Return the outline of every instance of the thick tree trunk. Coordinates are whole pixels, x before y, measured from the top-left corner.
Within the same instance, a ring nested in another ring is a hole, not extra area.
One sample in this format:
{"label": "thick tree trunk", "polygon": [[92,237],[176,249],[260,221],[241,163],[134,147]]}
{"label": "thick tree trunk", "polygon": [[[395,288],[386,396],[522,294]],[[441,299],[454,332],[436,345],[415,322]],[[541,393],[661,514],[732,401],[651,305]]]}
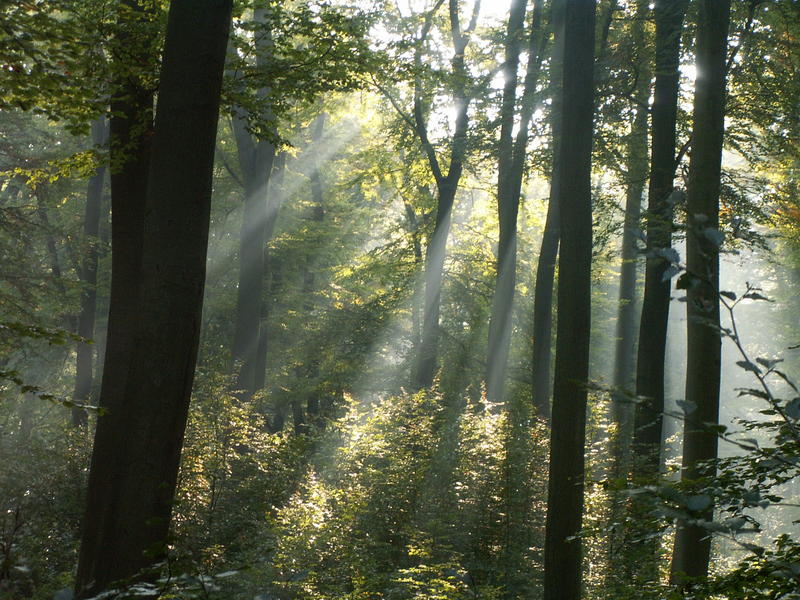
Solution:
{"label": "thick tree trunk", "polygon": [[[98,238],[106,165],[99,165],[95,173],[88,181],[84,219],[84,237],[88,245],[87,252],[83,260],[79,274],[82,286],[77,331],[78,335],[88,340],[94,338],[97,298]],[[91,396],[93,377],[93,344],[80,342],[77,346],[76,363],[76,378],[73,396],[74,401],[79,404],[86,404]],[[92,122],[92,142],[96,148],[106,144],[107,132],[106,121],[103,117]],[[71,412],[73,426],[82,427],[89,423],[85,409],[74,407]]]}
{"label": "thick tree trunk", "polygon": [[198,347],[210,209],[211,183],[221,84],[231,10],[231,0],[173,0],[170,7],[160,81],[157,113],[148,180],[146,210],[141,267],[140,315],[135,328],[134,343],[120,357],[128,373],[120,402],[99,420],[88,491],[87,521],[94,525],[85,529],[76,585],[83,596],[95,594],[117,581],[132,579],[164,557],[181,449]]}
{"label": "thick tree trunk", "polygon": [[510,11],[506,37],[505,81],[501,111],[501,128],[498,153],[498,178],[497,189],[499,236],[496,269],[497,275],[490,320],[487,357],[487,394],[490,401],[499,402],[504,401],[504,391],[512,328],[511,320],[516,280],[517,220],[522,185],[530,122],[533,113],[536,87],[538,81],[545,37],[542,22],[543,2],[538,0],[534,3],[530,37],[527,68],[521,104],[519,130],[516,139],[513,135],[516,111],[517,74],[523,34],[527,0],[515,0]]}
{"label": "thick tree trunk", "polygon": [[[109,150],[110,154],[111,220],[111,282],[102,379],[98,404],[106,413],[95,431],[94,448],[114,447],[118,442],[116,429],[99,425],[103,420],[123,411],[123,399],[128,373],[127,355],[135,345],[134,330],[138,314],[138,302],[141,283],[142,240],[152,129],[153,91],[145,87],[139,72],[127,73],[124,66],[131,60],[141,65],[152,65],[148,43],[128,30],[145,30],[155,17],[141,0],[128,0],[120,4],[113,50],[118,73],[111,102]],[[93,452],[88,485],[87,510],[84,515],[76,583],[76,591],[85,588],[99,590],[103,587],[89,587],[97,577],[99,586],[104,586],[112,581],[98,572],[95,562],[103,552],[102,539],[108,497],[102,487],[114,478],[114,466],[99,452]]]}
{"label": "thick tree trunk", "polygon": [[[705,475],[697,463],[717,458],[717,435],[707,427],[718,422],[719,410],[721,343],[719,332],[719,239],[719,201],[726,87],[727,38],[730,15],[730,0],[703,0],[700,5],[696,52],[697,76],[695,87],[692,154],[690,164],[687,206],[687,272],[698,282],[687,289],[687,357],[686,400],[689,406],[697,406],[684,421],[682,481],[691,483]],[[677,528],[671,570],[672,583],[681,583],[684,576],[707,577],[711,542],[710,532],[706,528],[680,521]],[[709,506],[699,517],[708,520],[713,519],[713,507]]]}
{"label": "thick tree trunk", "polygon": [[558,318],[551,437],[545,552],[544,600],[579,600],[581,596],[581,548],[580,535],[583,507],[585,427],[591,315],[591,267],[592,245],[591,168],[594,94],[593,75],[595,20],[595,2],[591,0],[569,0],[565,5],[563,90],[558,198],[560,211],[561,244],[559,266]]}
{"label": "thick tree trunk", "polygon": [[688,0],[657,0],[654,7],[656,28],[655,67],[655,87],[652,108],[651,163],[648,193],[647,226],[647,256],[636,365],[636,394],[643,399],[635,411],[633,446],[635,454],[634,473],[641,477],[649,477],[660,471],[660,453],[664,404],[664,381],[671,280],[664,275],[670,263],[658,252],[671,247],[673,213],[670,199],[676,167],[675,161],[676,127],[679,86],[680,39]]}

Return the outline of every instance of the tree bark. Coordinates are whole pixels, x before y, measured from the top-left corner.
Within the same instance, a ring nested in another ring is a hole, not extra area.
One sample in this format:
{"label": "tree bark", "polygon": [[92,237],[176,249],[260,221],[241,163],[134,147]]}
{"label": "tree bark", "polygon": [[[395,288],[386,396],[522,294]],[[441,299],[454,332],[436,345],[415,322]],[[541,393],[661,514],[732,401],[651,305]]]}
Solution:
{"label": "tree bark", "polygon": [[595,2],[591,0],[568,0],[565,5],[563,89],[558,200],[560,211],[561,245],[559,263],[558,317],[551,436],[545,551],[544,600],[580,600],[582,587],[580,534],[583,506],[585,428],[591,316],[591,267],[592,245],[591,167],[594,95],[593,74],[595,22]]}
{"label": "tree bark", "polygon": [[[88,245],[87,252],[82,262],[79,275],[82,284],[77,333],[81,337],[89,340],[94,338],[97,298],[98,239],[106,164],[98,165],[95,173],[88,181],[84,219],[84,237]],[[78,342],[76,354],[76,377],[73,398],[77,404],[86,404],[91,396],[93,377],[93,344]],[[107,128],[105,117],[92,122],[92,142],[96,148],[106,144]],[[74,407],[71,412],[73,426],[84,427],[88,424],[88,416],[84,408]]]}
{"label": "tree bark", "polygon": [[[717,458],[717,435],[706,425],[718,423],[721,357],[719,289],[719,199],[725,111],[727,39],[730,16],[730,0],[703,0],[700,4],[696,51],[697,77],[695,84],[692,155],[690,162],[687,208],[687,272],[695,281],[687,291],[687,354],[686,403],[697,408],[684,421],[683,460],[681,480],[689,484],[707,474],[697,463]],[[678,521],[671,570],[672,583],[682,583],[685,577],[707,577],[711,540],[710,532],[703,527]],[[707,520],[713,519],[713,506],[697,517]]]}
{"label": "tree bark", "polygon": [[77,592],[85,596],[100,592],[115,582],[135,578],[165,556],[167,536],[198,347],[210,210],[211,183],[220,94],[231,11],[231,0],[173,0],[170,6],[160,80],[155,129],[149,171],[141,267],[140,316],[135,327],[134,343],[121,357],[128,372],[121,401],[99,420],[88,491],[87,520],[95,524],[85,531],[78,570]]}
{"label": "tree bark", "polygon": [[637,457],[634,466],[634,474],[641,477],[649,477],[659,472],[664,403],[664,381],[671,280],[664,275],[670,264],[658,251],[672,247],[673,210],[670,199],[676,169],[675,158],[677,113],[680,77],[679,73],[680,41],[688,0],[656,0],[654,9],[656,29],[655,85],[652,112],[651,159],[647,215],[647,256],[645,270],[645,281],[640,321],[636,373],[636,395],[642,399],[635,412],[633,447]]}
{"label": "tree bark", "polygon": [[501,126],[498,153],[498,174],[497,191],[499,234],[496,270],[497,274],[489,330],[487,360],[487,396],[491,402],[504,401],[504,391],[512,328],[511,320],[515,290],[516,274],[517,220],[529,131],[536,95],[536,87],[540,73],[545,37],[542,22],[543,0],[534,1],[526,74],[521,101],[519,131],[515,139],[513,132],[516,112],[519,56],[521,49],[527,0],[515,0],[511,7],[506,35],[505,82],[500,116]]}

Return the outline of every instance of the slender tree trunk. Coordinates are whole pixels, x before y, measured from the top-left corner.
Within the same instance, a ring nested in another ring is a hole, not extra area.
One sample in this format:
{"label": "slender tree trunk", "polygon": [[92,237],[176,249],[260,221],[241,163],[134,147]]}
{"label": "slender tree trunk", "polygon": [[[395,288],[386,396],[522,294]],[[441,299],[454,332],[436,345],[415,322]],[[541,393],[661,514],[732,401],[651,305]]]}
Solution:
{"label": "slender tree trunk", "polygon": [[[687,271],[697,282],[687,290],[687,354],[686,402],[697,409],[685,419],[684,432],[682,482],[693,482],[707,474],[697,463],[717,458],[717,435],[706,425],[718,423],[719,407],[721,344],[719,332],[719,239],[719,198],[725,110],[727,39],[730,16],[730,0],[703,0],[700,5],[696,52],[697,76],[695,87],[692,154],[690,163],[687,208],[688,219],[687,238]],[[672,583],[680,583],[683,577],[707,577],[711,540],[710,532],[702,527],[682,521],[677,526],[671,573]],[[709,506],[698,518],[713,520],[713,507]]]}
{"label": "slender tree trunk", "polygon": [[438,363],[439,324],[442,282],[447,238],[449,234],[452,218],[452,211],[458,182],[447,181],[442,183],[439,192],[434,230],[428,241],[425,254],[425,288],[421,336],[415,374],[415,385],[418,390],[432,386]]}
{"label": "slender tree trunk", "polygon": [[[240,239],[239,258],[239,285],[237,291],[237,303],[235,329],[231,355],[233,364],[238,366],[238,384],[242,398],[250,398],[259,388],[257,381],[264,378],[258,374],[258,359],[261,340],[265,247],[271,234],[270,227],[274,227],[274,215],[270,213],[271,205],[269,201],[268,187],[276,154],[274,140],[278,133],[273,127],[271,139],[256,139],[246,128],[247,120],[240,110],[234,110],[232,125],[245,187],[245,201]],[[256,44],[258,66],[264,69],[272,52],[273,41],[270,32],[266,31],[264,35],[258,37]],[[265,5],[254,10],[253,22],[263,24],[268,22],[271,0]],[[257,93],[262,98],[267,98],[270,88],[260,88]],[[274,117],[269,110],[268,117]]]}
{"label": "slender tree trunk", "polygon": [[547,213],[540,246],[534,291],[533,328],[533,369],[532,392],[533,404],[539,418],[549,419],[551,414],[550,399],[551,356],[552,350],[552,311],[555,274],[560,235],[559,228],[560,218],[558,205],[560,173],[561,115],[561,82],[564,52],[563,29],[565,5],[566,0],[554,0],[551,6],[551,25],[555,39],[550,75],[551,107],[550,115],[553,149],[551,179]]}
{"label": "slender tree trunk", "polygon": [[[312,200],[312,208],[311,221],[318,227],[324,221],[325,213],[325,208],[323,191],[321,149],[327,115],[323,112],[318,115],[312,126],[312,167],[309,177]],[[322,427],[322,421],[320,411],[320,395],[318,390],[319,368],[319,362],[315,351],[306,357],[304,367],[305,375],[302,379],[307,385],[306,410],[310,421],[317,427]],[[316,277],[314,270],[315,266],[309,256],[304,268],[304,310],[310,317],[315,307],[314,297]],[[321,250],[318,245],[317,251]]]}
{"label": "slender tree trunk", "polygon": [[592,243],[591,169],[594,93],[593,76],[594,64],[595,2],[591,0],[568,0],[565,5],[563,90],[559,182],[561,245],[559,264],[558,318],[551,437],[545,553],[544,600],[579,600],[581,596],[581,548],[580,535],[583,507],[585,427],[591,315],[591,267]]}
{"label": "slender tree trunk", "polygon": [[[84,221],[84,237],[88,244],[87,253],[83,260],[80,271],[80,276],[82,287],[77,333],[84,339],[94,339],[97,297],[98,237],[106,166],[100,164],[88,183]],[[91,395],[93,378],[93,344],[80,342],[77,346],[75,387],[73,395],[74,401],[79,404],[86,404]],[[95,147],[100,147],[106,143],[107,133],[107,126],[104,118],[92,122],[92,140]],[[71,410],[73,426],[82,427],[88,424],[86,409],[75,407]]]}
{"label": "slender tree trunk", "polygon": [[83,596],[93,595],[117,581],[135,578],[144,570],[163,559],[198,348],[209,221],[212,172],[222,76],[231,11],[231,0],[173,0],[170,6],[160,81],[157,115],[149,171],[141,267],[140,314],[134,332],[135,343],[120,356],[128,372],[121,400],[99,420],[88,489],[87,521],[93,524],[85,529],[78,570],[77,590]]}
{"label": "slender tree trunk", "polygon": [[[615,429],[611,442],[612,478],[624,481],[629,472],[633,427],[635,375],[635,354],[637,334],[638,300],[637,276],[639,271],[637,237],[636,232],[640,226],[642,196],[648,176],[648,104],[651,86],[651,72],[644,31],[648,8],[648,0],[638,0],[631,31],[634,43],[636,88],[633,97],[635,114],[630,124],[631,130],[626,141],[626,199],[621,251],[620,280],[616,332],[611,414]],[[623,517],[625,508],[623,497],[619,496],[613,500],[610,522],[614,529],[609,532],[609,557],[611,567],[608,572],[608,587],[622,594],[623,590],[615,587],[631,572],[629,556],[625,552],[630,546]]]}
{"label": "slender tree trunk", "polygon": [[239,115],[233,117],[233,125],[245,187],[245,198],[239,248],[239,279],[234,340],[232,347],[232,360],[239,367],[238,384],[244,398],[250,398],[256,390],[257,356],[260,337],[263,287],[264,257],[269,217],[268,186],[275,155],[275,145],[267,140],[254,141],[245,127],[245,120]]}
{"label": "slender tree trunk", "polygon": [[633,444],[637,458],[634,464],[634,473],[641,477],[649,477],[659,472],[664,403],[664,380],[671,281],[664,275],[670,264],[659,252],[672,246],[673,213],[670,199],[676,169],[675,158],[677,113],[679,90],[680,39],[688,0],[657,0],[654,7],[656,28],[655,90],[652,108],[652,147],[647,216],[647,255],[645,271],[645,281],[639,331],[636,379],[636,395],[644,399],[636,408]]}
{"label": "slender tree trunk", "polygon": [[499,402],[504,401],[504,391],[512,328],[511,320],[516,280],[517,220],[530,122],[533,112],[536,86],[538,82],[545,37],[542,22],[543,2],[538,0],[534,3],[529,46],[528,61],[520,112],[519,131],[515,139],[513,135],[517,98],[517,73],[524,29],[525,13],[527,0],[515,0],[511,6],[506,37],[505,82],[501,112],[501,128],[498,155],[498,176],[497,191],[499,234],[496,270],[497,274],[490,321],[487,358],[487,394],[490,401]]}
{"label": "slender tree trunk", "polygon": [[[447,174],[442,173],[435,150],[428,137],[421,97],[421,81],[418,76],[415,86],[414,115],[416,132],[427,156],[436,181],[438,194],[434,228],[426,246],[424,279],[425,285],[421,338],[413,375],[413,386],[417,389],[429,388],[433,383],[438,364],[439,321],[440,314],[442,283],[447,240],[452,220],[452,211],[466,156],[469,119],[468,110],[471,99],[466,92],[466,84],[469,74],[466,68],[465,53],[480,5],[479,0],[474,5],[473,18],[468,29],[461,31],[458,0],[449,0],[449,13],[454,54],[452,61],[453,87],[453,99],[457,111],[454,132],[450,142],[450,159]],[[415,57],[416,69],[421,69],[421,46],[428,32],[424,29]],[[433,15],[433,10],[424,26],[429,29]]]}
{"label": "slender tree trunk", "polygon": [[[259,330],[259,339],[254,368],[254,389],[259,390],[264,388],[266,383],[266,372],[269,342],[269,337],[267,329],[269,317],[271,310],[272,298],[277,290],[273,290],[272,278],[274,269],[268,248],[265,244],[264,255],[264,272],[262,276],[266,290],[261,309],[261,322]],[[265,238],[267,242],[272,239],[277,221],[278,214],[283,198],[282,184],[286,160],[286,153],[282,152],[275,157],[268,196],[267,217],[265,229]]]}

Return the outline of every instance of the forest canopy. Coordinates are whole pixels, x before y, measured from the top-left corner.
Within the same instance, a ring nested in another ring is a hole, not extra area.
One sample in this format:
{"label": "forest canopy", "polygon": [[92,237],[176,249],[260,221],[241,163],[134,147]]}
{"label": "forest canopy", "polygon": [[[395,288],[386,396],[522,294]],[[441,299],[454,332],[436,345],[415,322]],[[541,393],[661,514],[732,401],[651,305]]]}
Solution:
{"label": "forest canopy", "polygon": [[800,2],[786,0],[0,0],[0,600],[175,598],[263,600],[671,599],[800,599],[800,149]]}

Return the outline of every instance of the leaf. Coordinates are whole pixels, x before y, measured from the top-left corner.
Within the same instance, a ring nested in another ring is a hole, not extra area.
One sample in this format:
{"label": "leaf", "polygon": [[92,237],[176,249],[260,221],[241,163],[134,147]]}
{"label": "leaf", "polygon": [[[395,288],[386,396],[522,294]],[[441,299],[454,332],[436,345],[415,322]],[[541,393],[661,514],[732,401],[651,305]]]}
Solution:
{"label": "leaf", "polygon": [[721,247],[724,241],[724,233],[714,228],[705,228],[702,232],[704,236],[707,239],[718,248]]}
{"label": "leaf", "polygon": [[770,370],[777,364],[783,362],[783,359],[767,359],[759,357],[755,361],[760,365],[764,366],[766,369]]}
{"label": "leaf", "polygon": [[678,252],[672,247],[662,248],[658,250],[658,255],[665,259],[672,264],[676,264],[680,263],[680,256]]}
{"label": "leaf", "polygon": [[737,299],[737,295],[734,292],[730,291],[720,291],[719,294],[724,297],[730,299],[728,300],[734,301]]}
{"label": "leaf", "polygon": [[786,404],[785,411],[786,415],[790,418],[794,420],[800,420],[800,397],[795,397]]}
{"label": "leaf", "polygon": [[676,288],[688,290],[693,288],[697,286],[701,281],[695,276],[689,273],[683,273],[678,279],[676,283]]}
{"label": "leaf", "polygon": [[698,495],[694,495],[687,498],[686,504],[687,508],[692,511],[701,511],[706,509],[710,507],[712,503],[711,497],[705,494]]}
{"label": "leaf", "polygon": [[683,411],[687,416],[691,414],[697,410],[697,406],[694,402],[683,400],[678,400],[676,403]]}
{"label": "leaf", "polygon": [[761,371],[755,364],[749,361],[743,360],[741,361],[737,361],[736,364],[743,369],[760,375]]}
{"label": "leaf", "polygon": [[664,282],[669,280],[680,272],[681,270],[680,268],[674,265],[670,265],[663,273],[661,281]]}
{"label": "leaf", "polygon": [[743,294],[743,298],[746,298],[756,300],[761,300],[769,302],[771,302],[771,300],[767,297],[762,295],[757,292],[753,291]]}

